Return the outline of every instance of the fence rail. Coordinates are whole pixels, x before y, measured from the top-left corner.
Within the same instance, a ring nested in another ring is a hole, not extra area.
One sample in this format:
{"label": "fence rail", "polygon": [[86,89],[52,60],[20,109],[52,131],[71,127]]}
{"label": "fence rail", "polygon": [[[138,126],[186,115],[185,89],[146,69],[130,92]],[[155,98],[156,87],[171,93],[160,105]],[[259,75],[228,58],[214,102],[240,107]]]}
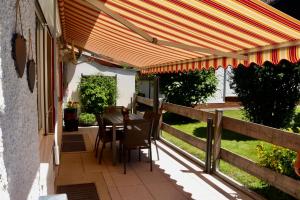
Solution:
{"label": "fence rail", "polygon": [[200,139],[187,134],[184,132],[178,129],[174,128],[171,126],[165,123],[162,123],[161,129],[164,131],[165,131],[173,136],[174,136],[179,139],[180,139],[185,142],[191,145],[204,151],[206,151],[206,141]]}
{"label": "fence rail", "polygon": [[265,126],[260,124],[253,123],[240,120],[234,119],[227,117],[223,117],[222,122],[222,128],[225,129],[239,133],[250,137],[261,140],[280,146],[291,149],[291,150],[298,151],[300,148],[300,134],[297,134],[270,127]]}
{"label": "fence rail", "polygon": [[146,97],[137,96],[136,98],[136,102],[144,104],[148,106],[153,107],[153,103],[154,105],[153,100],[154,99],[144,98]]}
{"label": "fence rail", "polygon": [[300,181],[298,181],[294,179],[276,172],[270,169],[263,167],[260,166],[254,162],[250,160],[231,152],[222,148],[221,149],[220,154],[220,158],[225,161],[261,179],[276,187],[297,198],[298,199],[300,199]]}
{"label": "fence rail", "polygon": [[170,112],[183,116],[193,119],[201,121],[207,121],[208,118],[210,118],[214,119],[215,115],[215,114],[210,112],[204,111],[197,109],[189,107],[182,106],[174,104],[168,103],[163,103],[163,109],[169,112]]}
{"label": "fence rail", "polygon": [[[259,178],[298,199],[300,199],[300,181],[294,179],[286,176],[264,167],[260,166],[256,163],[241,156],[221,148],[221,138],[223,129],[229,130],[249,137],[264,141],[296,151],[300,150],[300,135],[254,123],[244,121],[223,116],[221,111],[217,111],[213,113],[189,107],[187,107],[169,103],[163,103],[162,106],[163,110],[200,121],[205,121],[209,118],[213,119],[214,129],[213,165],[213,172],[218,171],[218,164],[221,159],[245,171],[250,174]],[[204,151],[206,151],[206,141],[196,138],[165,123],[162,122],[161,129],[174,136],[191,145]],[[142,97],[137,97],[137,102],[145,104],[149,106],[153,106],[153,100]]]}

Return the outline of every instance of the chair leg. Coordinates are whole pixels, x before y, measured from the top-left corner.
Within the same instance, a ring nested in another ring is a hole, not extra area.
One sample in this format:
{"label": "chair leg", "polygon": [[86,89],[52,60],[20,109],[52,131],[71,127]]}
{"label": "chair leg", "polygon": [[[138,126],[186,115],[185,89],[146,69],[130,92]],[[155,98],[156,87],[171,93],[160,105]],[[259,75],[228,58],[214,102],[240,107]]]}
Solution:
{"label": "chair leg", "polygon": [[157,160],[159,160],[159,156],[158,147],[155,139],[154,142],[156,149],[157,156]]}
{"label": "chair leg", "polygon": [[100,141],[100,137],[101,136],[97,135],[95,143],[95,148],[94,146],[95,154],[96,159],[97,158],[99,146]]}
{"label": "chair leg", "polygon": [[99,135],[97,134],[95,141],[94,148],[94,152],[96,149],[96,147]]}
{"label": "chair leg", "polygon": [[119,148],[119,161],[121,164],[122,161],[122,157],[123,147],[120,143]]}
{"label": "chair leg", "polygon": [[124,170],[124,174],[126,174],[126,169],[127,155],[126,157],[127,153],[127,151],[124,147],[123,150],[123,160]]}
{"label": "chair leg", "polygon": [[139,161],[141,161],[141,148],[138,149],[139,153]]}
{"label": "chair leg", "polygon": [[149,148],[149,152],[150,166],[150,171],[152,171],[152,154],[151,145]]}
{"label": "chair leg", "polygon": [[131,151],[132,150],[128,149],[128,162],[132,161],[131,160]]}
{"label": "chair leg", "polygon": [[103,154],[104,146],[105,148],[105,143],[103,143],[101,148],[99,156],[99,160],[98,161],[100,165],[101,163]]}

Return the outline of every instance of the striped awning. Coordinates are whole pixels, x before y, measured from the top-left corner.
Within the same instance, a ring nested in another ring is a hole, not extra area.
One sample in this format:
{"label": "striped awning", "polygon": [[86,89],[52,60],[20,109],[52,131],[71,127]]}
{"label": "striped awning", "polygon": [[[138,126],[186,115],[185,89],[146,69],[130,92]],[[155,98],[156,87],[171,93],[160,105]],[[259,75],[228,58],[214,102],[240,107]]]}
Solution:
{"label": "striped awning", "polygon": [[[73,43],[78,47],[103,55],[139,68],[144,73],[156,73],[192,70],[213,67],[226,67],[230,65],[234,67],[241,63],[246,65],[252,62],[261,64],[267,60],[277,64],[282,58],[296,63],[300,58],[300,22],[289,16],[258,0],[139,0],[105,0],[99,1],[108,9],[117,14],[155,39],[199,48],[208,49],[209,51],[197,51],[180,48],[170,45],[166,46],[162,43],[150,42],[121,23],[117,21],[94,5],[88,0],[59,0],[60,14],[64,40],[68,43]],[[234,55],[245,55],[247,59],[242,59],[232,56],[228,57],[214,52],[230,53]]]}

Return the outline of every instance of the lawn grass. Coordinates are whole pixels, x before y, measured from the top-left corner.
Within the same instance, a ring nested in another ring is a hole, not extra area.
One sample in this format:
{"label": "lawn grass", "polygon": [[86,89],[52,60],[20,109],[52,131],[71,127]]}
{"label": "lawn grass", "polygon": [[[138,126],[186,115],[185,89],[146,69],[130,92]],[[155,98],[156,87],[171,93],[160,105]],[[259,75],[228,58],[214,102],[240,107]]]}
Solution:
{"label": "lawn grass", "polygon": [[[220,165],[220,171],[226,174],[247,187],[259,193],[264,196],[268,199],[294,199],[289,196],[269,185],[257,178],[221,160]],[[263,145],[265,148],[270,149],[272,148],[272,144],[260,141],[228,130],[223,130],[222,136],[221,147],[242,156],[254,161],[254,162],[258,162],[258,155],[256,149],[257,145]],[[171,121],[171,118],[167,117],[166,118],[165,122],[171,124],[175,128],[180,130],[188,134],[199,138],[205,140],[206,138],[206,122],[200,122],[194,121],[190,122],[178,123],[178,121]],[[205,158],[205,152],[198,149],[167,133],[163,131],[162,137],[184,150],[202,160],[206,159]],[[227,116],[232,118],[245,120],[241,110],[227,110],[223,112],[223,116]],[[300,107],[297,106],[296,113],[300,113]]]}

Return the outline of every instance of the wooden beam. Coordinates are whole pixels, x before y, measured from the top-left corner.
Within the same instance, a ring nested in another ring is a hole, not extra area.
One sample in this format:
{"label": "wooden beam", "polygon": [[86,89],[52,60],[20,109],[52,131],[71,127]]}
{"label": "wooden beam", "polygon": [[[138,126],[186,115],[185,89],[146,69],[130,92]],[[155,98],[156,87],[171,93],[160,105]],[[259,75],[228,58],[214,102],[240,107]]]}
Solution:
{"label": "wooden beam", "polygon": [[149,42],[153,42],[155,39],[147,33],[127,20],[117,13],[110,9],[105,6],[105,3],[98,0],[84,0],[87,2],[92,5],[100,11],[102,11],[111,17],[125,26],[145,39]]}
{"label": "wooden beam", "polygon": [[200,52],[214,55],[224,57],[234,58],[244,60],[248,60],[248,58],[247,56],[234,53],[226,52],[221,51],[213,49],[209,49],[195,46],[189,45],[173,42],[161,40],[159,40],[158,39],[157,44],[162,45],[174,47],[189,51],[196,52]]}

